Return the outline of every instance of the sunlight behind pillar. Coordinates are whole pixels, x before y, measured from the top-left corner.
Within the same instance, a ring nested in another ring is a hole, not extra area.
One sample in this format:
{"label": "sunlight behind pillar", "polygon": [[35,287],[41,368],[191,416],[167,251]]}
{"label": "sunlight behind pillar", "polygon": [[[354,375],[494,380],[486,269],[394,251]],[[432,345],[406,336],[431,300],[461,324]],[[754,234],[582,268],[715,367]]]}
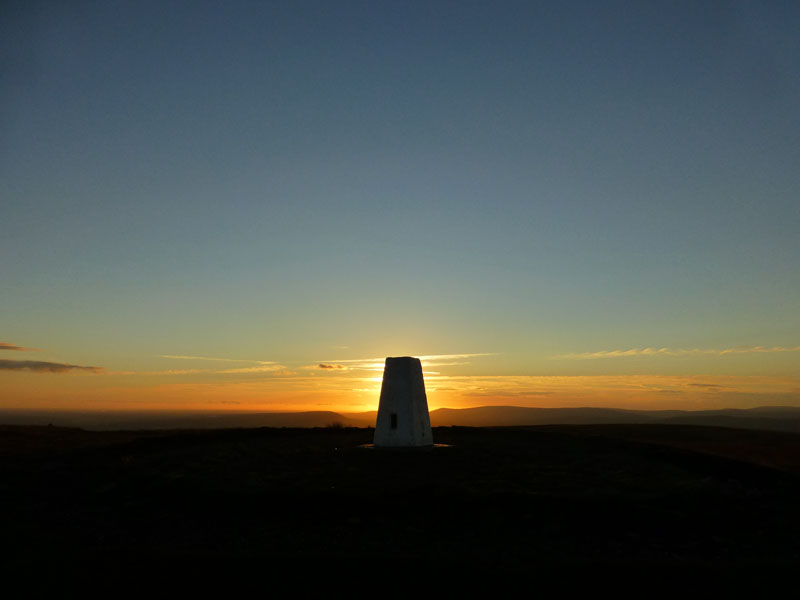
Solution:
{"label": "sunlight behind pillar", "polygon": [[433,446],[432,434],[421,363],[419,359],[411,357],[390,357],[386,359],[374,438],[374,447],[412,448]]}

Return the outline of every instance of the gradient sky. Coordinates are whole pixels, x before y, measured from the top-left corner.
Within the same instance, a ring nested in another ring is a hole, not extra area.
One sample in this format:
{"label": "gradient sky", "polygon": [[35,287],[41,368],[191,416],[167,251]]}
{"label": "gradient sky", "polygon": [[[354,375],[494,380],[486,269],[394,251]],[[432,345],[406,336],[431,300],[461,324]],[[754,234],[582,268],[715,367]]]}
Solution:
{"label": "gradient sky", "polygon": [[3,2],[0,12],[0,339],[0,402],[0,407],[128,408],[375,409],[383,356],[422,355],[431,406],[519,405],[708,408],[800,403],[800,6],[795,2],[449,2],[431,1],[220,2]]}

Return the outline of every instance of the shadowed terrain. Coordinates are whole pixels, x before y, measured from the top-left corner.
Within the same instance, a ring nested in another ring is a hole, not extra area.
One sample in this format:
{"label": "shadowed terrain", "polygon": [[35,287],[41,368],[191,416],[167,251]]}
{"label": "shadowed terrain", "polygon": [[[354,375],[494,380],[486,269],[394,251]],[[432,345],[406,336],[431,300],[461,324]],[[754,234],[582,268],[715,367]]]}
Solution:
{"label": "shadowed terrain", "polygon": [[[697,411],[675,410],[632,410],[590,407],[572,408],[549,408],[506,406],[486,406],[460,409],[442,408],[430,411],[432,426],[498,427],[565,424],[574,425],[597,424],[673,424],[781,431],[800,433],[800,407],[784,406],[768,406],[746,409],[728,409]],[[377,411],[357,413],[340,413],[329,411],[286,412],[210,411],[82,411],[22,410],[0,409],[0,423],[23,425],[53,425],[94,430],[173,429],[203,429],[281,427],[309,428],[336,425],[347,427],[370,427],[376,424]]]}
{"label": "shadowed terrain", "polygon": [[514,428],[435,428],[434,441],[453,447],[421,452],[368,450],[357,446],[371,441],[372,430],[347,428],[92,432],[58,427],[0,426],[0,526],[13,556],[5,566],[28,571],[101,563],[106,571],[132,564],[213,564],[219,569],[255,563],[264,575],[310,564],[327,572],[408,562],[438,571],[470,569],[524,573],[574,565],[732,569],[741,566],[791,566],[799,562],[800,436],[794,434],[674,425],[564,425]]}

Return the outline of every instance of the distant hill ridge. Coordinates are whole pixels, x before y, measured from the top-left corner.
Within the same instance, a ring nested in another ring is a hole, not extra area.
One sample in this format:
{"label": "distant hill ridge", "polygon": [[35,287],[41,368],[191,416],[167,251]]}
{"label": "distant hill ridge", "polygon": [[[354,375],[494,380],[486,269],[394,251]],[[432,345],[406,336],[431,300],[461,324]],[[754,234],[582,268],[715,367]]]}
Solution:
{"label": "distant hill ridge", "polygon": [[[573,408],[544,408],[509,406],[485,406],[463,409],[442,408],[431,411],[432,426],[523,426],[569,424],[666,424],[699,425],[796,432],[800,433],[800,407],[782,406],[767,406],[748,409],[728,409],[697,411],[671,410],[637,410],[587,407]],[[357,413],[339,413],[330,411],[282,412],[175,412],[153,411],[149,412],[27,411],[0,410],[0,424],[53,425],[97,430],[134,429],[190,429],[280,427],[327,427],[331,426],[360,427],[375,426],[376,411]]]}
{"label": "distant hill ridge", "polygon": [[800,407],[780,406],[769,406],[746,409],[728,409],[697,411],[671,410],[637,410],[587,407],[573,408],[542,408],[507,406],[459,409],[440,409],[430,412],[433,425],[482,426],[512,426],[568,424],[673,424],[715,426],[800,432]]}

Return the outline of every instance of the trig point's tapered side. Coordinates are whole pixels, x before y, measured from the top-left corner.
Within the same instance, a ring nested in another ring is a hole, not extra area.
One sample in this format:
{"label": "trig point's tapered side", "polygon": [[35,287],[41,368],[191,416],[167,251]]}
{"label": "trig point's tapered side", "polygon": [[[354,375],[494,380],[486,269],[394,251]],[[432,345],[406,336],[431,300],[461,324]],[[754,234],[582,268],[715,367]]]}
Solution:
{"label": "trig point's tapered side", "polygon": [[421,363],[419,359],[411,357],[386,358],[374,439],[374,446],[379,447],[429,447],[433,445],[432,434]]}

